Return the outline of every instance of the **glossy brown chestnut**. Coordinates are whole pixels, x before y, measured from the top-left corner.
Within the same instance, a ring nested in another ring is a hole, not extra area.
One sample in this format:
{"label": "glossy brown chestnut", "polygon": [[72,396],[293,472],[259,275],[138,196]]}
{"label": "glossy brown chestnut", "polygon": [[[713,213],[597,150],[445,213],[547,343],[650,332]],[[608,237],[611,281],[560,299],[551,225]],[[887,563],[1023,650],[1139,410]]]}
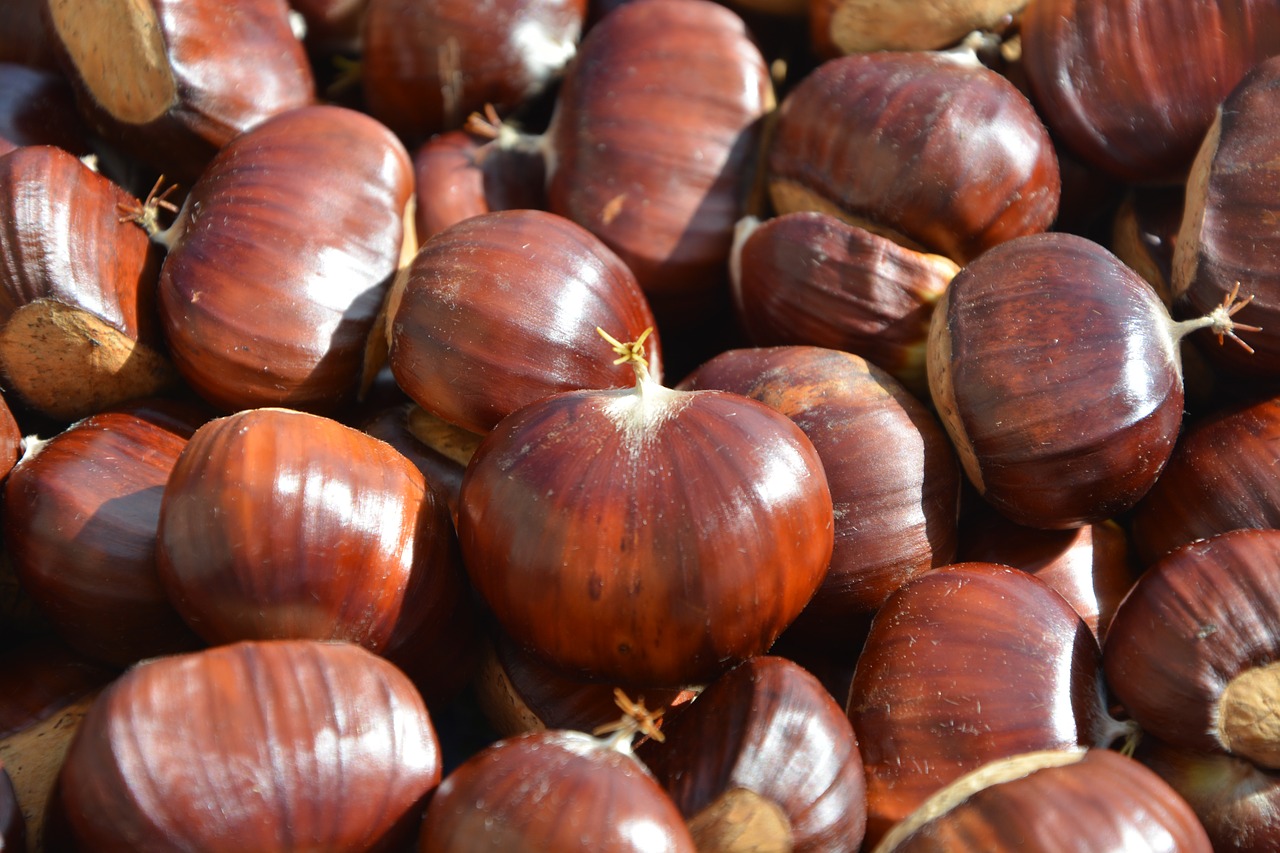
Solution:
{"label": "glossy brown chestnut", "polygon": [[779,213],[807,210],[824,211],[918,249],[942,254],[963,265],[991,247],[1015,237],[1047,230],[1056,215],[1060,194],[1058,163],[1048,135],[1028,100],[1009,81],[971,59],[941,54],[887,52],[843,57],[825,62],[792,89],[781,105],[767,160],[770,197]]}
{"label": "glossy brown chestnut", "polygon": [[1009,518],[1028,527],[1063,528],[1105,520],[1131,508],[1150,489],[1170,455],[1181,424],[1184,397],[1177,342],[1190,331],[1208,326],[1234,336],[1228,309],[1222,305],[1209,316],[1175,324],[1151,287],[1107,250],[1089,240],[1065,233],[1022,237],[992,249],[957,274],[933,314],[928,353],[929,384],[934,402],[976,490]]}
{"label": "glossy brown chestnut", "polygon": [[1267,396],[1257,400],[1226,407],[1191,422],[1183,432],[1164,471],[1149,493],[1137,504],[1130,520],[1132,541],[1139,560],[1147,566],[1175,548],[1196,540],[1242,528],[1280,528],[1280,484],[1275,476],[1275,466],[1280,463],[1280,396]]}
{"label": "glossy brown chestnut", "polygon": [[215,152],[233,137],[277,113],[314,102],[315,83],[303,47],[291,30],[286,0],[248,0],[229,5],[218,0],[93,0],[91,7],[76,0],[48,0],[49,36],[90,126],[103,137],[183,183],[192,182]]}
{"label": "glossy brown chestnut", "polygon": [[991,761],[1029,751],[1109,744],[1121,729],[1105,712],[1099,650],[1088,627],[1062,597],[1033,576],[1006,566],[964,562],[925,573],[895,592],[877,613],[856,669],[847,709],[858,738],[867,774],[868,841],[876,841],[895,823],[907,817],[935,791]]}
{"label": "glossy brown chestnut", "polygon": [[1271,165],[1280,154],[1273,128],[1280,117],[1280,56],[1261,63],[1248,73],[1224,100],[1203,141],[1187,180],[1186,201],[1173,261],[1173,293],[1175,313],[1184,317],[1208,311],[1237,289],[1252,301],[1240,313],[1240,321],[1262,327],[1248,336],[1251,352],[1235,347],[1201,346],[1209,360],[1230,372],[1250,376],[1280,377],[1280,281],[1273,260],[1280,247],[1280,187]]}
{"label": "glossy brown chestnut", "polygon": [[1270,769],[1280,769],[1280,731],[1274,711],[1280,691],[1280,634],[1273,627],[1280,622],[1280,530],[1238,530],[1195,542],[1170,552],[1145,572],[1116,612],[1104,646],[1104,671],[1115,695],[1141,727],[1170,745],[1206,752],[1228,752]]}
{"label": "glossy brown chestnut", "polygon": [[587,0],[499,0],[479,8],[469,0],[368,0],[361,22],[361,80],[364,99],[371,114],[407,140],[416,142],[433,133],[460,128],[470,113],[490,104],[503,113],[540,93],[560,76],[574,56],[586,13]]}
{"label": "glossy brown chestnut", "polygon": [[1185,853],[1209,853],[1215,849],[1188,803],[1156,774],[1120,753],[1100,749],[1034,752],[991,763],[959,780],[928,801],[878,846],[873,853],[944,853],[963,849],[1007,853],[1047,853],[1065,850],[1163,850]]}
{"label": "glossy brown chestnut", "polygon": [[438,741],[425,705],[409,680],[392,665],[352,644],[309,641],[275,641],[232,645],[140,663],[106,689],[85,718],[58,778],[59,793],[80,850],[102,851],[153,849],[228,850],[326,849],[359,851],[385,848],[409,836],[418,822],[422,802],[441,777]]}
{"label": "glossy brown chestnut", "polygon": [[736,313],[750,339],[759,346],[806,345],[842,350],[856,354],[888,371],[920,397],[927,396],[926,339],[934,305],[959,268],[945,257],[908,250],[888,239],[820,212],[797,212],[760,222],[750,217],[739,223],[731,263],[731,283]]}
{"label": "glossy brown chestnut", "polygon": [[762,656],[743,662],[713,682],[663,730],[664,740],[642,743],[639,753],[687,818],[700,851],[789,850],[798,853],[857,851],[865,828],[865,784],[857,738],[845,714],[817,679],[793,662],[780,657]]}
{"label": "glossy brown chestnut", "polygon": [[751,182],[763,115],[774,105],[767,65],[738,15],[723,6],[706,0],[658,0],[621,5],[591,28],[559,93],[547,139],[549,208],[597,234],[633,270],[660,317],[687,327],[704,322],[707,305],[726,290],[726,266],[735,222],[745,213],[742,201]]}
{"label": "glossy brown chestnut", "polygon": [[174,465],[188,438],[204,420],[204,413],[158,402],[145,402],[93,415],[49,440],[33,444],[4,485],[4,536],[16,573],[24,588],[40,605],[69,646],[88,656],[124,667],[142,658],[197,648],[201,643],[173,608],[156,572],[155,553],[162,493]]}
{"label": "glossy brown chestnut", "polygon": [[634,388],[563,393],[530,405],[505,418],[480,444],[464,478],[458,524],[464,560],[474,586],[514,641],[559,667],[619,683],[675,687],[701,683],[739,660],[764,652],[811,598],[826,571],[833,544],[832,499],[817,451],[795,423],[764,404],[727,392],[670,390],[647,377],[639,341],[614,347],[638,372]]}
{"label": "glossy brown chestnut", "polygon": [[155,313],[155,288],[161,256],[142,231],[121,217],[125,211],[140,206],[137,199],[63,149],[44,145],[24,147],[0,158],[0,364],[10,389],[43,413],[61,420],[72,420],[132,398],[154,394],[177,378],[165,355]]}
{"label": "glossy brown chestnut", "polygon": [[972,32],[982,30],[988,31],[1006,28],[1013,15],[1028,4],[1025,0],[885,0],[809,0],[811,38],[815,50],[824,57],[887,50],[935,50],[953,45]]}
{"label": "glossy brown chestnut", "polygon": [[157,562],[162,582],[178,610],[196,632],[213,644],[250,639],[314,638],[347,640],[383,654],[414,675],[431,699],[454,692],[469,674],[474,630],[447,503],[427,487],[419,470],[387,444],[326,418],[282,409],[249,410],[204,424],[193,436],[175,463],[161,502]]}
{"label": "glossy brown chestnut", "polygon": [[[449,228],[427,241],[415,255],[402,288],[392,294],[388,310],[389,362],[399,386],[421,407],[464,429],[483,434],[516,409],[560,391],[630,386],[634,380],[632,368],[598,357],[602,344],[595,329],[618,330],[630,341],[637,338],[656,321],[632,272],[605,244],[581,226],[554,214],[532,210],[513,210],[472,217]],[[648,337],[646,355],[661,376],[661,350],[656,336]]]}
{"label": "glossy brown chestnut", "polygon": [[826,641],[833,655],[855,657],[862,616],[874,612],[894,590],[919,573],[949,563],[955,555],[961,479],[959,466],[946,434],[928,409],[890,376],[856,355],[829,349],[797,346],[734,350],[721,354],[694,371],[678,387],[685,389],[720,389],[758,400],[792,419],[813,443],[820,456],[831,491],[835,515],[835,541],[825,580],[791,630]]}
{"label": "glossy brown chestnut", "polygon": [[636,730],[625,722],[616,733],[602,739],[574,731],[542,731],[501,740],[477,753],[447,776],[433,795],[424,820],[417,850],[421,853],[448,853],[483,850],[529,853],[597,853],[693,853],[697,848],[675,804],[631,751],[630,742]]}
{"label": "glossy brown chestnut", "polygon": [[1181,181],[1222,99],[1253,65],[1280,50],[1280,6],[1273,0],[1189,0],[1172,6],[1159,0],[1039,0],[1028,4],[1021,20],[1023,66],[1046,124],[1085,160],[1128,182]]}
{"label": "glossy brown chestnut", "polygon": [[1152,285],[1166,305],[1172,305],[1172,271],[1175,245],[1181,224],[1185,188],[1180,185],[1171,187],[1143,187],[1129,189],[1114,216],[1111,237],[1111,250],[1125,263],[1137,272]]}
{"label": "glossy brown chestnut", "polygon": [[190,386],[216,406],[229,411],[271,405],[328,412],[353,397],[361,375],[366,344],[400,258],[406,205],[412,193],[412,167],[406,150],[387,129],[365,115],[341,107],[317,106],[290,111],[260,124],[224,147],[192,189],[173,227],[156,237],[170,246],[159,281],[159,310],[174,362]]}
{"label": "glossy brown chestnut", "polygon": [[425,440],[413,427],[420,418],[431,418],[413,403],[399,405],[384,410],[363,423],[360,428],[364,432],[389,444],[421,471],[427,484],[450,506],[451,515],[456,515],[458,499],[466,464],[480,437],[474,436],[464,456],[436,443]]}

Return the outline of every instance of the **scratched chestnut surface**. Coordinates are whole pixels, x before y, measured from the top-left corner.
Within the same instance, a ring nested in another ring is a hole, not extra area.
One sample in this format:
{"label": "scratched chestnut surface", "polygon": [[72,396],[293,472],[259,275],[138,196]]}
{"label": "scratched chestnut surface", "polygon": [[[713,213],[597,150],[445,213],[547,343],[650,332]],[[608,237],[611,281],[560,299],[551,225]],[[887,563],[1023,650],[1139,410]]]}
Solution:
{"label": "scratched chestnut surface", "polygon": [[392,665],[352,644],[294,640],[235,644],[146,662],[126,672],[100,696],[81,725],[58,780],[66,815],[81,850],[120,851],[163,848],[214,851],[300,849],[370,851],[416,829],[422,801],[441,779],[440,750],[426,707],[408,679]]}
{"label": "scratched chestnut surface", "polygon": [[[796,85],[783,101],[768,152],[768,178],[774,203],[781,213],[799,209],[831,209],[862,224],[865,220],[963,264],[1002,241],[1049,228],[1057,214],[1060,192],[1059,167],[1048,134],[1029,102],[1008,80],[989,70],[928,53],[880,53],[842,57],[822,64]],[[795,194],[803,196],[804,205],[790,203]],[[810,208],[813,199],[824,207]]]}
{"label": "scratched chestnut surface", "polygon": [[1158,0],[1040,0],[1028,5],[1022,24],[1024,68],[1042,116],[1067,146],[1087,161],[1123,179],[1138,183],[1182,180],[1220,103],[1251,66],[1280,50],[1280,5],[1274,0],[1192,0],[1171,4]]}
{"label": "scratched chestnut surface", "polygon": [[314,106],[291,111],[259,125],[223,148],[192,189],[175,227],[176,238],[162,266],[159,288],[159,311],[174,363],[190,386],[215,405],[227,411],[270,405],[329,412],[353,397],[362,366],[365,346],[401,252],[404,210],[413,188],[411,162],[402,145],[388,130],[367,116],[340,107]]}
{"label": "scratched chestnut surface", "polygon": [[760,656],[743,662],[711,683],[696,700],[664,726],[665,742],[648,741],[641,746],[641,755],[689,820],[728,792],[738,789],[751,791],[778,805],[787,818],[794,853],[857,850],[865,828],[865,784],[856,735],[843,711],[817,679],[800,666],[782,657]]}
{"label": "scratched chestnut surface", "polygon": [[162,493],[174,465],[188,438],[204,419],[201,412],[160,401],[138,403],[93,415],[59,434],[19,464],[6,480],[3,516],[5,538],[17,577],[70,645],[89,657],[125,666],[145,657],[193,649],[202,644],[173,609],[155,568],[155,549]]}
{"label": "scratched chestnut surface", "polygon": [[989,761],[1029,751],[1092,745],[1103,730],[1105,710],[1100,692],[1100,653],[1089,629],[1061,596],[1030,574],[995,564],[965,562],[923,574],[891,596],[876,616],[856,670],[847,709],[858,738],[867,772],[868,840],[875,842],[893,823],[905,817],[935,791]]}
{"label": "scratched chestnut surface", "polygon": [[835,509],[835,540],[830,567],[817,593],[793,628],[806,636],[826,639],[830,654],[852,657],[858,614],[873,613],[896,588],[920,572],[951,562],[956,550],[961,474],[953,449],[934,416],[892,377],[856,355],[819,347],[793,346],[731,350],[705,363],[682,381],[680,388],[728,390],[765,403],[795,421],[814,444],[823,463]]}
{"label": "scratched chestnut surface", "polygon": [[[561,391],[632,386],[635,376],[630,366],[613,364],[598,328],[623,341],[634,341],[656,321],[634,275],[612,250],[585,228],[554,214],[531,209],[487,213],[450,226],[426,242],[412,261],[407,280],[389,320],[390,366],[399,386],[419,405],[452,424],[483,434],[516,409]],[[661,344],[652,333],[645,346],[655,378],[662,376]]]}
{"label": "scratched chestnut surface", "polygon": [[[971,479],[983,495],[1012,520],[1031,526],[1056,528],[1103,520],[1131,508],[1151,487],[1171,453],[1181,422],[1184,398],[1176,348],[1166,311],[1149,285],[1099,245],[1074,235],[1048,234],[1024,237],[995,248],[957,274],[932,323],[929,363],[931,389]],[[938,383],[934,373],[949,375]]]}

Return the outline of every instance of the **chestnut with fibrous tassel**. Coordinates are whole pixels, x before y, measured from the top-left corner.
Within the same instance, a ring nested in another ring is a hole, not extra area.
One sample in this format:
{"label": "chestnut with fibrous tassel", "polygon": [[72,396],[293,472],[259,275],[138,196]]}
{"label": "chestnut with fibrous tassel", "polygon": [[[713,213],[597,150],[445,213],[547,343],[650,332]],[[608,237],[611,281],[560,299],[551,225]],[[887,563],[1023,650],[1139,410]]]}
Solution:
{"label": "chestnut with fibrous tassel", "polygon": [[1209,853],[1215,849],[1192,809],[1172,788],[1140,763],[1119,753],[1100,749],[1071,749],[1026,753],[991,763],[963,777],[930,798],[918,810],[891,831],[875,849],[873,853],[946,853],[963,849],[1005,853],[1051,853],[1064,850],[1150,850]]}
{"label": "chestnut with fibrous tassel", "polygon": [[1280,769],[1280,730],[1274,710],[1280,702],[1280,635],[1273,628],[1280,620],[1280,530],[1236,530],[1186,545],[1164,556],[1144,573],[1117,610],[1103,648],[1106,677],[1118,700],[1141,727],[1170,745],[1206,752],[1227,752],[1272,770]]}
{"label": "chestnut with fibrous tassel", "polygon": [[765,403],[791,419],[804,431],[821,457],[832,496],[835,515],[835,535],[831,561],[823,582],[788,633],[818,640],[827,653],[853,661],[863,617],[871,615],[892,592],[914,576],[952,561],[956,548],[961,480],[959,465],[945,433],[928,409],[888,374],[854,354],[816,347],[795,346],[730,350],[703,364],[681,382],[678,388],[729,391]]}
{"label": "chestnut with fibrous tassel", "polygon": [[189,436],[205,421],[205,412],[159,401],[147,401],[98,413],[45,441],[33,442],[5,484],[3,514],[5,542],[23,588],[37,601],[67,644],[86,655],[124,667],[142,658],[198,648],[202,643],[172,607],[155,568],[155,552],[162,493],[175,463]]}
{"label": "chestnut with fibrous tassel", "polygon": [[953,280],[934,311],[929,339],[928,368],[931,396],[973,485],[986,500],[1015,522],[1032,527],[1065,528],[1105,520],[1130,509],[1150,489],[1170,456],[1181,425],[1184,397],[1178,346],[1183,336],[1206,327],[1222,339],[1253,328],[1237,323],[1232,316],[1249,300],[1238,301],[1235,291],[1207,316],[1175,323],[1151,287],[1101,245],[1069,234],[1041,234],[1015,239],[994,248],[964,268]]}
{"label": "chestnut with fibrous tassel", "polygon": [[569,851],[604,853],[691,853],[698,849],[674,803],[632,751],[632,739],[638,734],[661,738],[654,714],[641,702],[633,702],[619,691],[618,704],[626,715],[619,723],[596,730],[597,737],[569,730],[535,732],[501,740],[477,753],[447,776],[433,795],[422,825],[418,853],[448,853],[485,850],[527,853],[562,853]]}
{"label": "chestnut with fibrous tassel", "polygon": [[[447,228],[423,244],[391,294],[387,310],[388,362],[398,384],[419,406],[447,421],[475,433],[485,433],[514,410],[560,391],[628,386],[635,376],[629,367],[591,357],[598,327],[617,328],[630,340],[654,326],[654,315],[632,272],[612,250],[585,228],[555,214],[533,210],[513,210],[478,215]],[[645,355],[657,375],[661,376],[661,348],[656,336],[649,336]]]}
{"label": "chestnut with fibrous tassel", "polygon": [[442,769],[436,732],[421,697],[404,674],[387,662],[352,644],[296,640],[236,644],[137,664],[98,696],[76,735],[58,778],[58,794],[78,850],[104,851],[155,849],[220,850],[384,850],[411,837],[425,799],[439,781]]}
{"label": "chestnut with fibrous tassel", "polygon": [[859,849],[865,827],[865,784],[856,735],[843,711],[818,680],[795,663],[781,657],[759,656],[744,662],[715,680],[663,730],[664,739],[643,743],[638,752],[686,816],[700,852],[730,853],[760,850],[806,853],[846,853]]}
{"label": "chestnut with fibrous tassel", "polygon": [[1030,751],[1108,745],[1133,731],[1109,717],[1103,691],[1101,656],[1090,629],[1063,598],[1038,578],[1010,567],[984,563],[962,563],[924,573],[895,592],[878,611],[857,665],[846,709],[858,737],[867,776],[868,841],[877,842],[891,826],[915,811],[934,792],[988,762]]}
{"label": "chestnut with fibrous tassel", "polygon": [[782,102],[767,156],[769,194],[778,213],[812,210],[826,212],[913,248],[944,255],[963,265],[1002,241],[1046,230],[1054,221],[1060,199],[1060,174],[1049,135],[1026,97],[1004,78],[979,63],[974,56],[887,52],[840,57],[824,63],[794,87]]}
{"label": "chestnut with fibrous tassel", "polygon": [[286,0],[245,0],[229,7],[220,0],[96,0],[89,15],[78,0],[48,0],[46,9],[50,39],[90,126],[102,137],[185,183],[195,179],[216,151],[240,133],[274,115],[315,101],[315,84],[305,53],[291,28]]}
{"label": "chestnut with fibrous tassel", "polygon": [[412,166],[407,152],[390,131],[367,116],[341,107],[317,106],[295,109],[264,122],[226,144],[193,186],[174,224],[155,237],[169,247],[159,278],[159,313],[174,363],[188,384],[213,405],[228,411],[269,405],[330,412],[354,398],[364,365],[365,347],[400,259],[407,205],[412,193]]}
{"label": "chestnut with fibrous tassel", "polygon": [[764,652],[808,602],[825,574],[834,542],[832,498],[818,453],[796,423],[763,404],[728,392],[671,390],[650,379],[645,365],[643,337],[626,345],[610,339],[621,362],[631,364],[636,377],[634,388],[562,393],[525,407],[501,421],[479,446],[463,481],[458,524],[464,560],[472,582],[501,625],[522,647],[565,669],[620,683],[669,687],[700,683],[741,659]]}
{"label": "chestnut with fibrous tassel", "polygon": [[181,616],[211,644],[253,639],[313,638],[346,640],[383,654],[411,674],[430,701],[452,696],[468,678],[474,657],[475,627],[447,502],[427,487],[421,472],[387,444],[321,416],[280,409],[247,410],[203,425],[178,455],[162,497],[156,558],[160,579]]}

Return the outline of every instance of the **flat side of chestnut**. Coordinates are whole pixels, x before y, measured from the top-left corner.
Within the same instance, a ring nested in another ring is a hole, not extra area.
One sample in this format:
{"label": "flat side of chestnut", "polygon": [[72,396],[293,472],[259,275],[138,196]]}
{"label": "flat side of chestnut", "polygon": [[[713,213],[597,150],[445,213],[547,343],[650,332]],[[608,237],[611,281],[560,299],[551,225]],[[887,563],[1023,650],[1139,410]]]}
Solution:
{"label": "flat side of chestnut", "polygon": [[823,53],[864,53],[883,50],[934,50],[954,45],[971,32],[991,29],[1028,4],[1025,0],[936,0],[926,3],[902,3],[895,0],[823,0],[810,5],[823,8],[822,31],[813,35],[820,50],[824,44],[831,46]]}

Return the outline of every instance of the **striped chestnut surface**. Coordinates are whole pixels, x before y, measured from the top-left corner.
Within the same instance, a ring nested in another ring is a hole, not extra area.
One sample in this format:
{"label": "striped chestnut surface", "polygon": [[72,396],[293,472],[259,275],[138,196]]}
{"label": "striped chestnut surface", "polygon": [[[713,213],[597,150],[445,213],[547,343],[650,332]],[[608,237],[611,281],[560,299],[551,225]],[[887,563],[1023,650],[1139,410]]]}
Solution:
{"label": "striped chestnut surface", "polygon": [[458,525],[464,560],[472,582],[501,625],[519,645],[563,668],[626,684],[673,686],[702,683],[739,660],[765,652],[810,599],[826,572],[834,540],[832,499],[818,452],[794,422],[765,405],[729,392],[671,390],[650,379],[644,364],[642,339],[625,344],[614,341],[615,350],[637,373],[633,388],[563,393],[524,407],[503,420],[480,444],[463,480]]}

